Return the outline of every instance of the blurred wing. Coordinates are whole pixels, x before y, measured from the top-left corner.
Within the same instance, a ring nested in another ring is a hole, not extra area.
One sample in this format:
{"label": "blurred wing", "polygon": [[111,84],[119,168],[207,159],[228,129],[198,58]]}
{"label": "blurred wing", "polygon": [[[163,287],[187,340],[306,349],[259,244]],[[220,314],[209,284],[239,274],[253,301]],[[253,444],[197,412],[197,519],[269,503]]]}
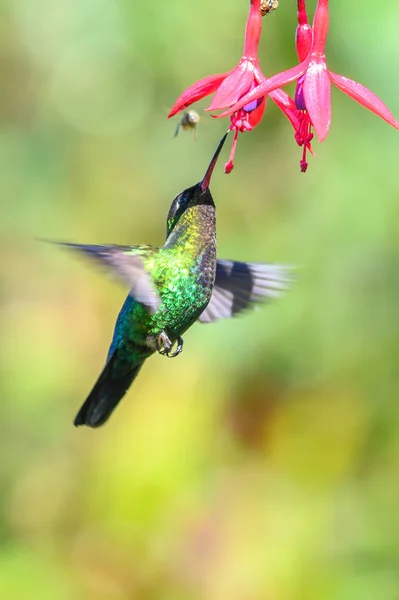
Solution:
{"label": "blurred wing", "polygon": [[120,279],[131,288],[130,295],[138,302],[147,307],[152,315],[158,307],[160,302],[159,297],[152,284],[148,271],[146,271],[142,257],[152,254],[157,250],[153,247],[106,245],[88,245],[68,243],[60,243],[59,245],[75,250],[77,250],[93,258],[98,262],[107,267]]}
{"label": "blurred wing", "polygon": [[255,263],[247,263],[224,260],[217,260],[215,283],[210,302],[199,318],[200,322],[207,323],[222,319],[230,318],[251,306],[251,304],[263,302],[280,296],[288,286],[292,279],[289,267],[269,264]]}

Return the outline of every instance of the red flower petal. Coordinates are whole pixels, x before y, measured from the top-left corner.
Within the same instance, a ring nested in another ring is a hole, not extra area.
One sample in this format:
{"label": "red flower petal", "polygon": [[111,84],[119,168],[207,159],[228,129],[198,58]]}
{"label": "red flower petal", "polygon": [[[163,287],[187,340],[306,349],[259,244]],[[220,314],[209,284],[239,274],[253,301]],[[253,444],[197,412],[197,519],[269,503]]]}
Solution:
{"label": "red flower petal", "polygon": [[399,122],[394,117],[385,104],[372,92],[367,88],[360,84],[343,76],[330,72],[329,74],[332,82],[343,92],[348,95],[357,102],[378,116],[397,129],[399,129]]}
{"label": "red flower petal", "polygon": [[223,81],[229,74],[229,71],[227,73],[209,76],[198,81],[185,90],[176,101],[167,117],[169,118],[196,102],[216,91]]}
{"label": "red flower petal", "polygon": [[294,81],[304,74],[306,70],[308,62],[304,60],[304,62],[286,71],[277,74],[267,79],[253,90],[244,96],[235,104],[231,108],[216,117],[223,117],[232,114],[251,102],[269,94],[276,89]]}
{"label": "red flower petal", "polygon": [[263,98],[258,107],[254,110],[248,113],[248,120],[252,128],[257,126],[260,122],[262,120],[263,116],[266,106],[266,98]]}
{"label": "red flower petal", "polygon": [[303,88],[306,109],[309,115],[312,124],[320,142],[324,140],[328,133],[331,120],[331,85],[325,59],[320,59],[316,60],[312,59],[309,64],[304,81]]}
{"label": "red flower petal", "polygon": [[294,102],[287,93],[280,89],[277,89],[271,92],[270,92],[269,96],[273,101],[287,117],[296,131],[299,127],[300,123],[298,116],[298,110]]}
{"label": "red flower petal", "polygon": [[243,60],[234,68],[222,83],[218,89],[210,105],[208,110],[217,110],[231,106],[237,102],[239,98],[248,92],[254,80],[254,74],[251,63]]}

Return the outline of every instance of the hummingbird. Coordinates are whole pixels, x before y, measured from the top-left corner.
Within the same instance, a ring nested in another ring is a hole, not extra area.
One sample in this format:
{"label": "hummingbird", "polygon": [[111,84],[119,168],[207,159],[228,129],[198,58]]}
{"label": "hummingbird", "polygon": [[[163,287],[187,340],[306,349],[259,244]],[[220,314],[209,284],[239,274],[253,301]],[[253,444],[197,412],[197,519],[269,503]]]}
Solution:
{"label": "hummingbird", "polygon": [[289,268],[277,265],[220,260],[216,256],[216,216],[215,205],[209,187],[212,174],[227,134],[220,142],[202,180],[181,192],[174,198],[168,213],[166,240],[161,248],[153,246],[88,245],[68,243],[60,244],[90,256],[107,267],[129,287],[130,291],[118,316],[105,365],[98,379],[74,420],[74,426],[84,425],[95,428],[106,422],[138,374],[145,361],[156,352],[170,358],[178,356],[183,348],[183,335],[196,321],[207,323],[231,317],[255,303],[280,295],[290,281]]}

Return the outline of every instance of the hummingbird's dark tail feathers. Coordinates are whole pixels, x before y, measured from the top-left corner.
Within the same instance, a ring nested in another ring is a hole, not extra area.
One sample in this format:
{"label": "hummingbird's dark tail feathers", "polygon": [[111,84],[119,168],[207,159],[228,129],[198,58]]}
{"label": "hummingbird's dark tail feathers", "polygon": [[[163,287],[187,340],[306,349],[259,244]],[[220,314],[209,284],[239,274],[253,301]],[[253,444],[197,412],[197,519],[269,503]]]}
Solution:
{"label": "hummingbird's dark tail feathers", "polygon": [[113,353],[107,362],[94,387],[86,400],[80,409],[74,421],[75,426],[85,425],[94,428],[98,427],[105,423],[124,395],[137,375],[143,363],[132,366],[132,368],[125,371],[115,370],[116,353]]}

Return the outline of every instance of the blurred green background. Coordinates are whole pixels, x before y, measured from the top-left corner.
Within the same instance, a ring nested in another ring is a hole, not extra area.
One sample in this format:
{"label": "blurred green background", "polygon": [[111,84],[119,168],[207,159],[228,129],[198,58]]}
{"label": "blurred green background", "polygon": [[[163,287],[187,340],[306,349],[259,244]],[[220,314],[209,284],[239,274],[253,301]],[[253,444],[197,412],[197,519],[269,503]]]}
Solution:
{"label": "blurred green background", "polygon": [[[203,112],[196,142],[188,132],[172,139],[176,123],[164,119],[175,98],[195,79],[234,67],[241,54],[248,1],[152,2],[121,0],[3,0],[0,4],[0,193],[1,204],[0,491],[0,599],[15,600],[395,600],[399,599],[399,151],[399,133],[334,89],[332,130],[303,176],[291,126],[270,101],[262,125],[239,139],[235,171],[226,177],[220,163],[211,186],[218,210],[218,247],[219,257],[299,264],[300,278],[282,300],[237,320],[192,328],[185,337],[185,350],[176,362],[157,357],[150,359],[109,423],[97,431],[73,428],[72,419],[102,369],[118,311],[127,291],[76,256],[36,240],[46,238],[91,243],[163,243],[167,210],[174,195],[200,178],[228,121],[214,121]],[[331,27],[327,49],[330,68],[372,88],[399,117],[399,5],[396,0],[331,2]],[[266,76],[297,64],[293,40],[296,23],[295,3],[281,0],[277,12],[265,18],[260,60]]]}

